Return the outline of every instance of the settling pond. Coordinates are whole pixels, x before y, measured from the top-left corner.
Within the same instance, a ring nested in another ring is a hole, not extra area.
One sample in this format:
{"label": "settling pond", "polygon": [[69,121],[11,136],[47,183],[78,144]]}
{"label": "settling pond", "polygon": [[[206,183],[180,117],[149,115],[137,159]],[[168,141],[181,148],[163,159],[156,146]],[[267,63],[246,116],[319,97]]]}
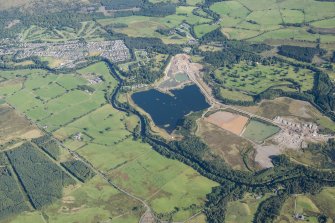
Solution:
{"label": "settling pond", "polygon": [[164,129],[170,133],[175,129],[178,123],[183,117],[191,112],[196,112],[208,108],[210,105],[206,101],[204,96],[196,85],[192,85],[182,88],[184,89],[173,90],[171,91],[172,95],[163,93],[157,90],[153,89],[146,91],[134,93],[132,96],[133,101],[146,112],[150,115],[154,122],[156,126]]}

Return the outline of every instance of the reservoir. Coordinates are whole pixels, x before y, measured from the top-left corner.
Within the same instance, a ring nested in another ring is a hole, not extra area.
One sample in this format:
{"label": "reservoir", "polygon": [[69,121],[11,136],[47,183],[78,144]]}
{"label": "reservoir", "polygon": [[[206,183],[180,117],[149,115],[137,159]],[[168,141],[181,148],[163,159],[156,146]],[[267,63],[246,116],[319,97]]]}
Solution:
{"label": "reservoir", "polygon": [[146,91],[135,93],[132,96],[133,101],[146,112],[150,115],[154,122],[156,126],[164,129],[170,133],[175,129],[178,123],[183,117],[191,112],[196,112],[208,108],[210,105],[206,101],[204,96],[196,85],[191,85],[183,88],[175,90],[171,90],[172,95],[163,93],[157,90],[153,89]]}

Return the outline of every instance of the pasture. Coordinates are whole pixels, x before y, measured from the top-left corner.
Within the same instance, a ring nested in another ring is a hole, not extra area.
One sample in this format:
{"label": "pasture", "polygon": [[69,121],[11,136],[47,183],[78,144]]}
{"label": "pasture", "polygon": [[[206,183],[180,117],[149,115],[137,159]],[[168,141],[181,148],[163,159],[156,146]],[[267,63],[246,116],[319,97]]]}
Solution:
{"label": "pasture", "polygon": [[265,140],[278,132],[279,132],[280,128],[271,124],[256,120],[251,119],[246,127],[246,128],[242,135],[243,135],[243,137],[247,138],[255,142],[261,143],[262,142]]}
{"label": "pasture", "polygon": [[140,217],[143,212],[142,204],[126,196],[115,189],[108,184],[99,176],[96,176],[84,184],[81,184],[75,187],[68,187],[64,192],[63,198],[44,209],[43,213],[49,220],[51,222],[58,223],[79,221],[77,222],[87,223],[99,221],[124,222],[136,222]]}
{"label": "pasture", "polygon": [[238,223],[242,222],[245,223],[249,223],[253,222],[254,213],[255,214],[260,203],[265,200],[271,196],[269,194],[261,196],[260,198],[256,197],[259,195],[247,193],[244,197],[243,199],[237,201],[229,202],[228,204],[227,211],[226,215],[227,217],[225,222],[230,223]]}
{"label": "pasture", "polygon": [[[51,74],[41,70],[28,70],[24,73],[5,75],[6,73],[2,74],[8,78],[13,78],[12,83],[19,78],[24,78],[24,87],[7,93],[5,100],[10,104],[25,114],[39,125],[44,127],[51,131],[58,129],[66,124],[70,123],[88,113],[93,111],[102,105],[107,103],[105,99],[105,94],[116,85],[116,81],[109,73],[107,66],[103,63],[98,63],[81,70],[74,74],[61,74],[59,75]],[[95,92],[91,93],[78,89],[78,85],[89,85],[89,77],[96,76],[101,77],[104,81],[90,86],[95,89]],[[6,88],[2,91],[7,91]],[[0,91],[2,89],[0,85]]]}
{"label": "pasture", "polygon": [[[315,42],[319,36],[322,43],[335,43],[335,37],[325,34],[318,35],[307,32],[310,26],[325,28],[333,28],[332,18],[334,15],[335,5],[331,2],[308,0],[284,0],[279,2],[272,0],[268,1],[262,0],[251,1],[247,0],[237,1],[234,0],[230,1],[217,2],[211,5],[210,9],[219,14],[222,20],[220,24],[223,32],[229,39],[248,40],[252,42],[269,42],[273,39],[279,39],[289,41],[310,41]],[[301,27],[290,27],[290,24],[299,24]]]}
{"label": "pasture", "polygon": [[[162,215],[164,219],[172,218],[179,221],[185,220],[203,207],[205,196],[217,184],[203,177],[191,168],[177,161],[165,158],[152,150],[148,144],[132,140],[132,132],[138,123],[137,118],[117,111],[107,104],[105,97],[106,92],[111,92],[117,83],[109,73],[107,68],[102,62],[77,71],[75,74],[62,74],[56,75],[40,70],[31,70],[8,73],[2,73],[1,77],[5,76],[9,79],[23,78],[25,82],[24,87],[4,97],[4,99],[18,110],[24,113],[41,127],[63,141],[69,148],[75,150],[97,168],[103,171],[116,183],[130,192],[147,200],[152,206],[153,210]],[[63,204],[58,201],[47,211],[47,215],[56,222],[70,222],[72,218],[83,219],[83,223],[97,216],[102,219],[112,216],[109,211],[114,209],[105,210],[93,205],[84,207],[83,204],[91,201],[95,204],[94,198],[87,195],[87,200],[78,198],[78,204],[68,203]],[[132,222],[138,220],[138,211],[137,214],[127,213],[115,220],[115,222],[121,221]],[[79,84],[89,85],[95,89],[94,93],[88,93],[77,88]],[[90,85],[87,81],[93,76],[102,76],[104,81]],[[51,95],[42,93],[56,89]],[[62,154],[61,162],[67,161]],[[77,133],[81,133],[79,138],[74,137]],[[125,204],[124,199],[120,198],[120,202]],[[110,203],[115,204],[114,197]],[[179,211],[175,211],[175,207],[179,207]],[[194,187],[195,182],[199,187]]]}

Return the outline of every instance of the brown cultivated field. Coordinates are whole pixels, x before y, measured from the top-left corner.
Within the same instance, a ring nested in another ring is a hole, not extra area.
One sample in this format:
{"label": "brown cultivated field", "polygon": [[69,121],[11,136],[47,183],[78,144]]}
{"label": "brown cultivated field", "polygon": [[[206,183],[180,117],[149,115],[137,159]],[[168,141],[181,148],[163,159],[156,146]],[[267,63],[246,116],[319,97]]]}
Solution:
{"label": "brown cultivated field", "polygon": [[3,144],[9,141],[16,139],[28,139],[35,138],[41,136],[41,133],[38,128],[34,126],[24,117],[18,114],[15,110],[8,106],[9,105],[3,104],[5,105],[0,105],[0,144]]}
{"label": "brown cultivated field", "polygon": [[230,166],[235,169],[242,170],[248,170],[243,160],[243,156],[245,153],[245,160],[248,164],[249,168],[255,169],[259,168],[258,167],[254,160],[255,152],[252,148],[246,155],[247,150],[253,147],[252,146],[251,143],[245,139],[234,134],[215,125],[210,123],[203,119],[198,120],[198,126],[197,135],[202,138],[202,139],[216,155],[220,156]]}
{"label": "brown cultivated field", "polygon": [[219,111],[215,113],[206,118],[206,121],[226,130],[227,130],[237,135],[240,135],[248,121],[247,117],[232,113],[223,111]]}

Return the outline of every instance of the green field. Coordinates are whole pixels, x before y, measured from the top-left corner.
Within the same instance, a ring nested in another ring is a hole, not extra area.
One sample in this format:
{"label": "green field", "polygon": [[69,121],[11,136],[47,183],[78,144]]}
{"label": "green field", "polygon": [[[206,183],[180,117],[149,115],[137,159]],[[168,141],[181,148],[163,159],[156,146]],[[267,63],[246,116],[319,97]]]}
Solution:
{"label": "green field", "polygon": [[292,80],[300,85],[300,89],[303,91],[311,90],[313,86],[314,78],[314,74],[311,70],[303,69],[294,70],[294,67],[286,64],[275,64],[268,66],[269,65],[255,64],[252,65],[245,62],[240,63],[232,66],[232,68],[220,68],[215,71],[215,77],[221,81],[222,81],[224,86],[230,89],[238,90],[244,92],[248,92],[252,94],[258,94],[262,92],[271,87],[280,86],[280,87],[293,84],[288,80]]}
{"label": "green field", "polygon": [[[303,214],[305,217],[305,221],[318,223],[318,216],[322,213],[328,216],[329,220],[334,218],[335,214],[334,210],[335,193],[334,188],[324,188],[320,193],[313,195],[308,194],[304,195],[297,195],[293,196],[286,200],[282,208],[279,216],[276,222],[277,223],[293,222],[293,214],[296,213]],[[330,220],[326,222],[331,222]]]}
{"label": "green field", "polygon": [[[45,71],[31,70],[9,73],[5,71],[0,73],[0,77],[5,76],[14,80],[24,78],[24,87],[15,91],[3,98],[38,124],[59,139],[70,149],[76,151],[98,169],[105,172],[111,180],[128,191],[148,201],[154,211],[164,219],[172,218],[177,221],[185,220],[202,209],[205,201],[205,195],[210,192],[212,187],[218,184],[203,177],[191,168],[177,161],[165,158],[157,153],[147,144],[140,141],[133,141],[132,132],[138,124],[137,117],[118,111],[108,104],[105,98],[106,92],[111,92],[116,85],[116,81],[110,74],[105,64],[99,63],[80,70],[75,73],[55,75]],[[121,213],[111,208],[106,210],[96,206],[96,201],[88,206],[83,206],[85,199],[78,197],[78,204],[56,202],[45,212],[49,217],[50,222],[67,222],[74,218],[83,219],[87,222],[94,218],[105,219],[109,216],[117,216],[110,213]],[[127,213],[117,218],[114,222],[133,222],[138,221],[139,211],[134,214]],[[89,85],[88,79],[93,76],[102,76],[104,81],[93,85]],[[77,85],[88,85],[95,89],[94,93],[90,93],[77,89]],[[84,189],[80,188],[71,192],[75,194]],[[100,196],[86,195],[93,200]],[[61,162],[67,161],[67,158],[60,158]],[[62,214],[55,215],[60,209]],[[82,188],[89,187],[85,183]],[[80,138],[75,137],[79,132]],[[80,195],[68,195],[76,197]],[[128,210],[132,209],[127,205]]]}
{"label": "green field", "polygon": [[276,126],[259,121],[255,120],[250,120],[250,121],[247,125],[245,130],[243,133],[243,137],[245,137],[253,141],[258,142],[262,142],[271,136],[277,133],[277,132],[281,129]]}
{"label": "green field", "polygon": [[246,194],[243,199],[236,201],[230,202],[228,203],[227,212],[226,217],[227,215],[226,222],[229,223],[241,223],[239,222],[248,223],[252,223],[253,221],[254,214],[255,214],[259,204],[263,201],[267,199],[269,195],[262,196],[258,198],[258,195],[252,194]]}
{"label": "green field", "polygon": [[[272,39],[279,39],[289,41],[295,40],[302,41],[315,41],[319,36],[322,43],[335,43],[335,37],[325,34],[317,35],[307,32],[309,26],[304,24],[310,22],[312,26],[324,28],[334,28],[333,18],[335,9],[335,5],[331,2],[308,0],[284,0],[279,2],[272,0],[257,0],[253,1],[247,0],[236,1],[229,1],[217,2],[211,5],[210,9],[219,14],[222,20],[220,23],[222,30],[228,38],[240,40],[245,39],[254,42],[270,41]],[[286,27],[291,24],[301,24],[300,27]]]}

